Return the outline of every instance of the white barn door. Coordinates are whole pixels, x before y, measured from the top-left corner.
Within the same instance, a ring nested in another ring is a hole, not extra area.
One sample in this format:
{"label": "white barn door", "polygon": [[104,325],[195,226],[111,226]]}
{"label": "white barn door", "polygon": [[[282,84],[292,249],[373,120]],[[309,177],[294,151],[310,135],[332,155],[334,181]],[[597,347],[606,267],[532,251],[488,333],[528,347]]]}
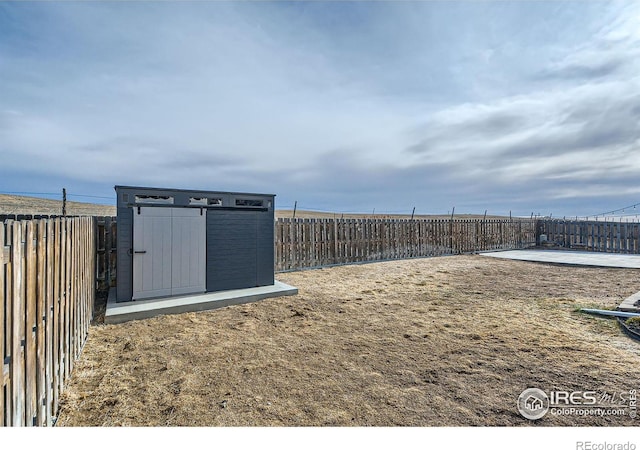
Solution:
{"label": "white barn door", "polygon": [[171,295],[171,271],[172,237],[171,232],[172,226],[172,208],[148,207],[141,207],[139,213],[134,207],[133,260],[133,300]]}
{"label": "white barn door", "polygon": [[140,207],[140,213],[134,208],[133,259],[133,300],[174,295],[204,292],[206,288],[206,216],[198,209],[186,208]]}
{"label": "white barn door", "polygon": [[191,208],[172,208],[173,212],[172,221],[172,290],[171,295],[205,292],[206,288],[206,216],[203,210]]}

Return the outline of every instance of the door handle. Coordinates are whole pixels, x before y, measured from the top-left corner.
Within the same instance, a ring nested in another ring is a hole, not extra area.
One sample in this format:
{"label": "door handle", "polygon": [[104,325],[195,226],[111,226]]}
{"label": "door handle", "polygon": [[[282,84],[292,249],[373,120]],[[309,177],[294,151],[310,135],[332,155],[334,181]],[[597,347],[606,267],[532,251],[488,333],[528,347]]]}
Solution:
{"label": "door handle", "polygon": [[134,251],[135,254],[144,254],[147,252],[145,251]]}

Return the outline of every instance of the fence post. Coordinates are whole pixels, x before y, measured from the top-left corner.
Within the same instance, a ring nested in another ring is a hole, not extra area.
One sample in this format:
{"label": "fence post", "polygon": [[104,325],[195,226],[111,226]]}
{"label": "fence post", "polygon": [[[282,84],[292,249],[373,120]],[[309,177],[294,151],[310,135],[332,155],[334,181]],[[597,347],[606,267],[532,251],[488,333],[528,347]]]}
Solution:
{"label": "fence post", "polygon": [[338,231],[337,220],[335,216],[334,216],[333,220],[334,224],[334,234],[333,232],[334,240],[334,264],[338,264]]}
{"label": "fence post", "polygon": [[449,241],[450,253],[452,254],[454,253],[453,238],[453,221],[455,210],[455,205],[452,209],[452,211],[449,224]]}

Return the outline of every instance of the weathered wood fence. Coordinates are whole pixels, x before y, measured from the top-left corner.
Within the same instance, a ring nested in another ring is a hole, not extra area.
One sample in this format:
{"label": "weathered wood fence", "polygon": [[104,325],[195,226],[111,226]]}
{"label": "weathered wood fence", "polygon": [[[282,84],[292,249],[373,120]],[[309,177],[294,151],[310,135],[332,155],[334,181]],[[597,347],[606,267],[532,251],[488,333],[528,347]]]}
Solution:
{"label": "weathered wood fence", "polygon": [[640,224],[628,222],[578,221],[547,219],[549,220],[538,220],[537,229],[537,236],[546,235],[548,241],[562,247],[602,252],[636,254],[640,253]]}
{"label": "weathered wood fence", "polygon": [[[488,250],[525,248],[536,244],[536,221],[528,219],[455,219],[451,220],[435,219],[301,219],[279,218],[275,224],[275,271],[282,271],[366,261],[374,261],[467,253]],[[96,217],[97,249],[96,262],[98,287],[103,289],[116,284],[116,217]]]}
{"label": "weathered wood fence", "polygon": [[535,245],[536,239],[535,219],[476,219],[460,220],[422,219],[418,220],[400,219],[277,219],[275,235],[276,271],[281,271],[365,261],[374,261],[467,253],[486,250],[522,248]]}
{"label": "weathered wood fence", "polygon": [[3,359],[0,374],[0,424],[7,426],[39,426],[50,425],[54,422],[60,395],[84,344],[92,316],[95,293],[95,227],[93,218],[57,218],[14,221],[8,220],[0,224],[0,355]]}

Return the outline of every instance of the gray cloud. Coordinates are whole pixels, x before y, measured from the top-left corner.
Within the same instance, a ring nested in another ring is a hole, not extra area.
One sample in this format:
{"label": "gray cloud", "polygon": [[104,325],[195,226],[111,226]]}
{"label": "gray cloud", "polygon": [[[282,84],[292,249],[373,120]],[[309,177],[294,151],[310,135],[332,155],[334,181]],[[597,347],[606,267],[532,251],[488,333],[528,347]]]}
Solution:
{"label": "gray cloud", "polygon": [[527,127],[528,119],[525,112],[521,113],[515,110],[507,110],[495,109],[491,111],[483,111],[479,110],[474,114],[463,113],[461,117],[452,117],[441,120],[430,121],[427,125],[422,126],[419,132],[423,136],[420,141],[407,147],[406,151],[417,154],[432,152],[436,149],[453,146],[459,141],[473,142],[477,140],[490,140],[516,132]]}
{"label": "gray cloud", "polygon": [[458,161],[459,166],[481,168],[512,183],[514,178],[510,172],[517,171],[517,177],[529,178],[569,173],[585,165],[593,167],[593,175],[620,170],[619,161],[624,160],[626,169],[640,170],[640,158],[636,156],[640,134],[640,117],[637,106],[640,98],[636,93],[640,87],[638,78],[617,83],[581,85],[568,91],[529,95],[505,100],[492,105],[454,108],[438,115],[424,127],[424,135],[419,142],[407,146],[406,153],[417,155],[420,161]]}
{"label": "gray cloud", "polygon": [[583,61],[565,61],[544,70],[540,75],[541,78],[552,79],[567,79],[571,80],[582,79],[591,80],[613,75],[620,72],[624,69],[629,66],[628,55],[609,55],[603,51],[591,55]]}

